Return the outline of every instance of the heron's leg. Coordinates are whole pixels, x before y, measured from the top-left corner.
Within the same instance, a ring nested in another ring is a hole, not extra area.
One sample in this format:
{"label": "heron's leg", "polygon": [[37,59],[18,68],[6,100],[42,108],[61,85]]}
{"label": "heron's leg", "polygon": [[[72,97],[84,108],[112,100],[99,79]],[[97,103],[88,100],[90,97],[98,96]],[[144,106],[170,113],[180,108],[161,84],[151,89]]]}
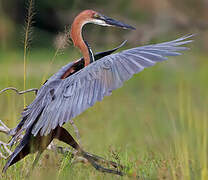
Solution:
{"label": "heron's leg", "polygon": [[74,139],[68,132],[67,130],[62,127],[57,127],[53,132],[53,137],[69,145],[78,151],[81,151],[81,147],[79,145]]}
{"label": "heron's leg", "polygon": [[116,168],[121,167],[123,166],[117,164],[117,163],[110,161],[104,160],[104,159],[100,157],[89,153],[84,151],[74,139],[69,133],[69,132],[62,127],[58,127],[54,133],[54,138],[56,138],[61,141],[66,143],[71,146],[79,152],[77,153],[86,159],[87,159],[90,164],[97,170],[102,172],[111,173],[119,175],[123,175],[123,173],[121,171],[110,169],[105,168],[98,164],[98,162],[104,163],[110,165],[111,165]]}

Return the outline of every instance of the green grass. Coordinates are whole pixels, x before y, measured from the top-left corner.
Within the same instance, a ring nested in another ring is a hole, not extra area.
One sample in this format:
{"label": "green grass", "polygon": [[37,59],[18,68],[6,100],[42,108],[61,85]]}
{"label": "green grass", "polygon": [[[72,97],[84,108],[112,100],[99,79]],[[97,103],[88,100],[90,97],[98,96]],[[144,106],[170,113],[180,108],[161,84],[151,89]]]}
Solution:
{"label": "green grass", "polygon": [[[128,179],[130,178],[135,179],[137,175],[142,179],[208,179],[207,162],[207,124],[208,86],[207,80],[208,74],[208,65],[207,56],[196,53],[187,52],[183,56],[171,58],[167,61],[145,70],[125,83],[123,87],[113,92],[112,96],[108,97],[83,113],[74,120],[80,131],[82,145],[87,151],[121,163],[127,167],[126,170],[127,176],[122,177],[100,173],[87,164],[71,164],[70,156],[57,154],[47,151],[45,151],[38,165],[32,174],[31,179]],[[17,52],[1,53],[0,72],[0,89],[10,86],[14,86],[19,89],[23,89],[23,64],[21,54]],[[27,64],[27,73],[26,88],[32,88],[39,87],[43,77],[48,68],[49,61],[53,56],[44,51],[39,51],[30,54]],[[14,127],[17,123],[24,105],[22,96],[18,96],[12,92],[8,92],[0,95],[0,119],[4,121],[9,127]],[[31,155],[8,169],[7,174],[0,174],[1,179],[24,179],[31,166],[35,155]],[[68,58],[66,54],[57,58],[51,68],[49,73],[54,73],[62,65],[79,56],[75,53]],[[35,97],[32,93],[26,95],[26,101],[28,105]],[[69,123],[64,126],[75,136],[73,130]],[[5,141],[10,140],[4,135],[0,135],[0,139]],[[0,164],[0,169],[2,169],[6,161],[1,159]]]}

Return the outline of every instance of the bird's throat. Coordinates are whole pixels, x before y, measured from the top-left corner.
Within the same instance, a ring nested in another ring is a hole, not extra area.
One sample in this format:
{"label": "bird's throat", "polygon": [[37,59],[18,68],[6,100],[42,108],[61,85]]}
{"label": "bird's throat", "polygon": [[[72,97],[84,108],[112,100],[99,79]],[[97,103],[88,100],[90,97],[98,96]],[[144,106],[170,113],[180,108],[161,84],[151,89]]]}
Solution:
{"label": "bird's throat", "polygon": [[73,41],[75,47],[78,47],[83,55],[85,63],[85,67],[86,66],[90,64],[91,55],[90,57],[90,52],[88,46],[83,39],[82,32],[82,27],[89,21],[86,19],[81,18],[79,17],[80,16],[76,17],[73,23],[71,28],[71,32],[70,34]]}

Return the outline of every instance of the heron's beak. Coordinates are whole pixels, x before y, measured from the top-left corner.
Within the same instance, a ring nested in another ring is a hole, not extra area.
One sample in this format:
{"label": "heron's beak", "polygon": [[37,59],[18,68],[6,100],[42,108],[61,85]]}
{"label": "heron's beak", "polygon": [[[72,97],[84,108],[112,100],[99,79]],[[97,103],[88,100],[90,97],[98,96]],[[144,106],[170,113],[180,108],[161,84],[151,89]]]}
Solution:
{"label": "heron's beak", "polygon": [[134,30],[137,28],[134,28],[134,27],[127,24],[125,24],[121,22],[108,17],[103,15],[100,15],[99,19],[105,22],[105,24],[109,26],[113,26],[125,29],[129,29]]}

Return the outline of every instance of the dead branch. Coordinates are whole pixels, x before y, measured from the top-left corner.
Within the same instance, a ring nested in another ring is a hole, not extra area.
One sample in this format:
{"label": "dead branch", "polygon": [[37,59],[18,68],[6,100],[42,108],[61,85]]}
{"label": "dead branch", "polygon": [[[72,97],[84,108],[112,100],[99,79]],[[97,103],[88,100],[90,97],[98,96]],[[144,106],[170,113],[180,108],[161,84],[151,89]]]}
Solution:
{"label": "dead branch", "polygon": [[8,134],[10,130],[0,119],[0,124],[3,126],[0,126],[0,132],[7,134]]}
{"label": "dead branch", "polygon": [[14,87],[9,87],[7,88],[6,88],[0,91],[0,94],[6,91],[11,90],[15,91],[16,93],[20,95],[30,92],[35,92],[36,95],[38,91],[38,89],[36,88],[34,88],[23,91],[19,91]]}

